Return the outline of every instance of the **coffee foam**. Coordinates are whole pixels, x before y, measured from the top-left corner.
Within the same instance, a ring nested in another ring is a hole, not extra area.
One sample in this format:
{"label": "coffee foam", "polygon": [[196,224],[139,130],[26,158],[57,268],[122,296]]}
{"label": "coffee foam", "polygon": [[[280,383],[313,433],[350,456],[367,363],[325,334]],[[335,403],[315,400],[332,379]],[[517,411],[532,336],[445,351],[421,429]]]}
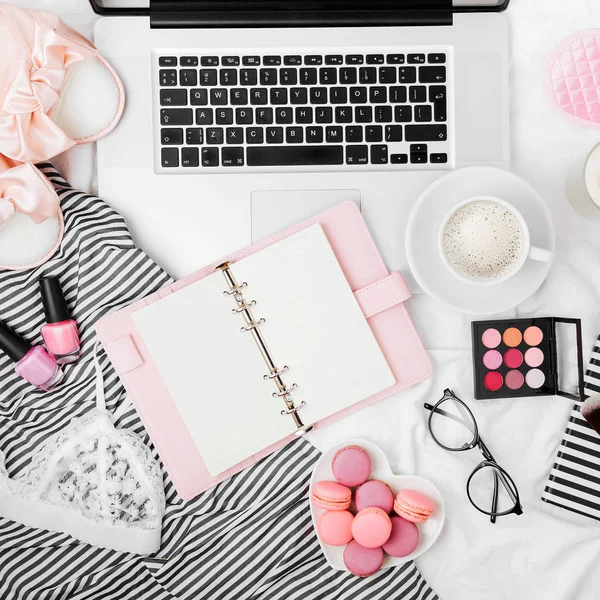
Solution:
{"label": "coffee foam", "polygon": [[524,237],[521,225],[515,214],[504,206],[495,202],[482,200],[469,203],[458,210],[451,216],[443,232],[443,250],[450,265],[461,276],[476,281],[489,281],[500,278],[510,272],[519,261],[523,253]]}

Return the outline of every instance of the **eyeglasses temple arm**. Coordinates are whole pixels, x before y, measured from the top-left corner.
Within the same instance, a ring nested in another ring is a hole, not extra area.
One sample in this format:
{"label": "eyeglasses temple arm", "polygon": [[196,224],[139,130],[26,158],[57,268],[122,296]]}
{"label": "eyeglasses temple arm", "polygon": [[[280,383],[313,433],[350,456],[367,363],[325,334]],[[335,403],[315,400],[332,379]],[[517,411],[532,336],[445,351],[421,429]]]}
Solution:
{"label": "eyeglasses temple arm", "polygon": [[496,517],[495,513],[497,512],[498,502],[498,489],[499,485],[498,480],[498,474],[496,470],[493,470],[494,485],[491,512],[494,513],[490,515],[490,520],[493,525],[496,521]]}
{"label": "eyeglasses temple arm", "polygon": [[[520,506],[519,500],[517,496],[513,492],[511,483],[507,480],[505,475],[499,471],[494,471],[495,479],[494,483],[495,485],[495,492],[497,496],[496,486],[497,482],[497,478],[500,478],[510,497],[512,502],[517,506]],[[483,455],[488,461],[498,464],[489,450],[485,444],[480,437],[478,444]]]}

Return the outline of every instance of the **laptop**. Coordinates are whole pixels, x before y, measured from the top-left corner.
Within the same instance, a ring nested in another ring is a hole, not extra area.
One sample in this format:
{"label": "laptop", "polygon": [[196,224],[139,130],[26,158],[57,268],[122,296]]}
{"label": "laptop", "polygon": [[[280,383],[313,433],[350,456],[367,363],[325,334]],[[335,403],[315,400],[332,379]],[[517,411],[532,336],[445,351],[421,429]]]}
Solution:
{"label": "laptop", "polygon": [[124,216],[138,245],[177,279],[345,199],[358,203],[389,269],[408,272],[404,242],[407,219],[417,198],[433,181],[452,170],[473,165],[509,167],[508,24],[502,12],[510,0],[158,0],[146,7],[120,8],[90,0],[102,17],[95,28],[95,44],[121,75],[127,91],[126,111],[116,130],[98,143],[98,192]]}

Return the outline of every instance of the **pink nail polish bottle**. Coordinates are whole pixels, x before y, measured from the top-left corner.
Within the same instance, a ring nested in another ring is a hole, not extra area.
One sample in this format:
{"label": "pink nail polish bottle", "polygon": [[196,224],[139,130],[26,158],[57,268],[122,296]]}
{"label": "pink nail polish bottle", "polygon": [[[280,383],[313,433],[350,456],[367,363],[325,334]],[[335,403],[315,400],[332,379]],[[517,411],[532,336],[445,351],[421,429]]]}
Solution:
{"label": "pink nail polish bottle", "polygon": [[2,323],[0,321],[0,347],[16,364],[15,370],[20,376],[39,388],[50,392],[61,382],[63,374],[55,359],[41,346],[32,346]]}
{"label": "pink nail polish bottle", "polygon": [[47,350],[55,357],[57,364],[66,364],[75,362],[79,359],[81,352],[80,342],[77,325],[71,316],[59,281],[56,276],[43,278],[39,280],[44,310],[47,324],[42,327],[41,331]]}

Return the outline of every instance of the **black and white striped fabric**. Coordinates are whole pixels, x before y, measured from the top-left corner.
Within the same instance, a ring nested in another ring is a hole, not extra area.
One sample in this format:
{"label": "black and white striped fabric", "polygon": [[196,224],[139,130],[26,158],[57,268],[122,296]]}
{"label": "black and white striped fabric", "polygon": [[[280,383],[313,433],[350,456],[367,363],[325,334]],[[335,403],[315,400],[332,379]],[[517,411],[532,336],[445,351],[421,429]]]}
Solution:
{"label": "black and white striped fabric", "polygon": [[[308,482],[319,452],[305,440],[299,440],[189,502],[182,501],[163,469],[167,505],[161,549],[155,556],[145,557],[92,547],[61,533],[29,528],[0,517],[0,600],[228,600],[318,600],[374,600],[383,599],[424,600],[438,598],[411,562],[364,580],[328,567],[313,530],[307,496]],[[41,275],[58,274],[83,336],[83,357],[77,364],[67,367],[65,382],[53,393],[38,391],[14,374],[14,366],[3,354],[0,358],[0,449],[6,454],[8,474],[16,478],[49,436],[62,429],[72,418],[84,415],[95,407],[93,353],[95,324],[101,317],[151,293],[170,282],[169,276],[141,251],[135,247],[123,219],[100,199],[74,191],[49,165],[42,168],[59,192],[67,230],[61,249],[47,264],[26,273],[0,272],[0,317],[31,342],[41,343],[39,331],[44,322],[37,281]],[[108,409],[116,416],[116,426],[133,429],[151,444],[106,355],[101,353]]]}
{"label": "black and white striped fabric", "polygon": [[[575,403],[562,442],[542,497],[544,501],[600,521],[600,437],[580,414],[581,403]],[[585,397],[600,393],[600,336],[595,345],[585,376]]]}

